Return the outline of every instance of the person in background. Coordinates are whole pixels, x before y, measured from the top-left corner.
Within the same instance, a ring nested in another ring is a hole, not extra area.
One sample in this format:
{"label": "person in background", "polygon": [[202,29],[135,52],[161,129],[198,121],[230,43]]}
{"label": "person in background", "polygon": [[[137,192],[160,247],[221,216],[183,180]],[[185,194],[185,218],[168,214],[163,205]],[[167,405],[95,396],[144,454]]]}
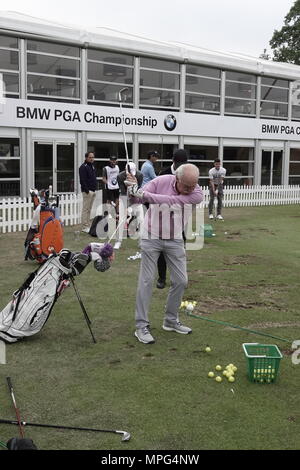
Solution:
{"label": "person in background", "polygon": [[154,168],[154,163],[159,159],[160,155],[157,151],[153,150],[152,150],[148,152],[147,157],[147,161],[142,165],[141,170],[141,171],[143,175],[143,181],[142,186],[143,186],[155,178],[156,178],[156,174]]}
{"label": "person in background", "polygon": [[208,208],[209,212],[209,219],[214,219],[213,210],[215,197],[217,197],[218,204],[217,205],[217,214],[216,218],[219,220],[224,220],[222,214],[221,216],[222,207],[223,191],[223,187],[224,179],[226,175],[226,170],[221,165],[220,159],[215,159],[214,163],[214,167],[209,170],[210,199]]}
{"label": "person in background", "polygon": [[[187,152],[183,149],[177,149],[173,155],[173,162],[171,166],[164,168],[160,171],[159,175],[170,174],[175,174],[177,169],[181,165],[187,163],[188,157]],[[156,286],[157,288],[161,289],[165,288],[166,284],[166,275],[167,267],[165,258],[163,253],[161,253],[158,259],[157,265],[158,271],[158,278]]]}
{"label": "person in background", "polygon": [[103,168],[103,181],[105,185],[106,192],[107,202],[115,207],[117,215],[119,211],[119,192],[118,176],[120,171],[117,162],[117,156],[111,156],[108,165]]}
{"label": "person in background", "polygon": [[95,156],[93,152],[87,152],[85,155],[85,160],[83,164],[79,167],[79,175],[82,194],[83,199],[82,212],[82,232],[88,233],[90,225],[90,216],[91,210],[96,194],[97,184],[96,169],[94,165],[94,160]]}

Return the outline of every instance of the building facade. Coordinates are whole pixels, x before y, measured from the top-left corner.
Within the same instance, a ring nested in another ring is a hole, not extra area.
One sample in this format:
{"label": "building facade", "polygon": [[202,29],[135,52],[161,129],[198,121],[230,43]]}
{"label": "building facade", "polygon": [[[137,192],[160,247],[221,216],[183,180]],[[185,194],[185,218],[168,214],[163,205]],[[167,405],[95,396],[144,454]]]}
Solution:
{"label": "building facade", "polygon": [[227,170],[227,184],[251,185],[256,184],[300,184],[300,67],[234,54],[215,52],[183,44],[154,41],[102,28],[83,30],[76,27],[51,23],[22,15],[2,12],[0,16],[0,71],[2,98],[0,104],[0,196],[27,196],[29,187],[45,188],[51,183],[55,192],[80,192],[78,170],[86,151],[94,151],[100,187],[102,170],[111,155],[117,155],[121,170],[125,165],[124,129],[130,158],[140,166],[145,160],[148,150],[156,149],[161,155],[157,168],[170,165],[173,152],[178,147],[188,150],[189,160],[200,168],[200,184],[207,185],[208,171],[218,156]]}

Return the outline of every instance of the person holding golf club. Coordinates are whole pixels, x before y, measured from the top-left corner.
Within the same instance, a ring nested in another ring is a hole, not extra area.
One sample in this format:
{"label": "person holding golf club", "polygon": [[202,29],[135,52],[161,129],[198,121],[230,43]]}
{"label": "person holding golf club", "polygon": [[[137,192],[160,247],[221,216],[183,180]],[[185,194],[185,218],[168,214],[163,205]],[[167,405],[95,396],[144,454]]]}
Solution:
{"label": "person holding golf club", "polygon": [[189,334],[193,331],[187,326],[182,325],[178,316],[183,294],[188,282],[186,264],[186,256],[182,232],[192,212],[192,205],[200,203],[203,199],[203,193],[198,184],[199,170],[194,164],[183,164],[176,171],[175,175],[161,175],[139,189],[135,179],[131,174],[127,178],[132,184],[128,190],[130,195],[150,205],[144,220],[140,243],[141,255],[141,263],[137,291],[135,316],[136,326],[135,335],[138,340],[146,345],[156,342],[150,332],[148,315],[158,258],[161,252],[164,254],[170,273],[171,284],[168,295],[162,328],[166,331],[172,331],[182,334]]}
{"label": "person holding golf club", "polygon": [[214,167],[209,170],[210,199],[208,208],[209,212],[209,219],[214,219],[213,209],[214,207],[214,201],[217,197],[217,212],[216,219],[220,220],[224,220],[222,214],[221,216],[222,207],[223,191],[223,187],[224,179],[226,175],[226,169],[221,166],[221,161],[217,158],[214,162]]}
{"label": "person holding golf club", "polygon": [[[183,149],[178,149],[174,152],[172,161],[173,161],[172,165],[164,168],[160,171],[159,175],[170,174],[175,174],[177,169],[181,164],[187,163],[188,157],[187,152]],[[158,278],[156,286],[157,288],[161,289],[165,288],[166,284],[166,277],[167,267],[165,258],[163,253],[161,253],[158,259],[157,265],[158,271]],[[184,239],[184,234],[183,237]]]}
{"label": "person holding golf club", "polygon": [[85,160],[83,164],[79,167],[79,174],[83,200],[82,213],[82,232],[88,233],[90,225],[90,214],[91,210],[96,194],[97,184],[96,169],[94,163],[95,156],[93,152],[87,152],[85,155]]}

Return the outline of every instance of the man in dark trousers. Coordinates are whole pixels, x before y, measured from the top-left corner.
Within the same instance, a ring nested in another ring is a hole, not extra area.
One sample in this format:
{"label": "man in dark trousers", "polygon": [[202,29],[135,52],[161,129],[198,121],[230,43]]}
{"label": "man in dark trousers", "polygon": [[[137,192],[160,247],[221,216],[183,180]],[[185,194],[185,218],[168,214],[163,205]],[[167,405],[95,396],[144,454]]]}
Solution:
{"label": "man in dark trousers", "polygon": [[[188,158],[187,153],[184,149],[179,149],[174,152],[173,157],[173,162],[171,166],[164,168],[160,171],[159,175],[171,174],[175,174],[177,168],[181,165],[187,163]],[[157,262],[158,273],[159,277],[157,281],[157,288],[162,289],[166,286],[166,273],[167,267],[165,258],[163,253],[161,252]]]}
{"label": "man in dark trousers", "polygon": [[90,221],[90,214],[93,203],[95,198],[97,185],[96,169],[94,165],[94,160],[95,156],[93,152],[87,152],[85,155],[85,159],[84,163],[80,166],[79,171],[80,182],[82,193],[83,198],[82,215],[82,232],[89,233]]}

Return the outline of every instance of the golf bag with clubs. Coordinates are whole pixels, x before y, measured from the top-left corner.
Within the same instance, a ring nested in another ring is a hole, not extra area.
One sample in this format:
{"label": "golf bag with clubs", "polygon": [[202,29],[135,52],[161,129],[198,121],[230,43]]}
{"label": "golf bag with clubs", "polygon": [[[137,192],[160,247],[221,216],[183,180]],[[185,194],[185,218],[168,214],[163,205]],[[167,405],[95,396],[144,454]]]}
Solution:
{"label": "golf bag with clubs", "polygon": [[[58,298],[69,285],[71,281],[77,294],[73,277],[81,274],[88,264],[93,260],[95,269],[99,271],[106,271],[110,266],[109,258],[112,254],[112,249],[111,245],[96,244],[91,244],[86,247],[82,253],[74,253],[64,248],[58,255],[54,254],[50,255],[44,263],[36,270],[29,275],[19,289],[14,292],[12,299],[0,313],[0,338],[8,343],[13,343],[25,337],[31,336],[39,332],[43,327],[48,319],[55,304]],[[83,309],[86,321],[90,325],[85,309]],[[83,306],[80,298],[78,297],[81,306]]]}
{"label": "golf bag with clubs", "polygon": [[52,187],[49,185],[49,189],[38,192],[37,190],[30,190],[31,195],[34,208],[33,219],[24,244],[25,248],[25,259],[37,260],[39,263],[43,263],[47,259],[50,254],[57,253],[61,251],[63,247],[63,230],[59,212],[59,197],[52,194]]}

